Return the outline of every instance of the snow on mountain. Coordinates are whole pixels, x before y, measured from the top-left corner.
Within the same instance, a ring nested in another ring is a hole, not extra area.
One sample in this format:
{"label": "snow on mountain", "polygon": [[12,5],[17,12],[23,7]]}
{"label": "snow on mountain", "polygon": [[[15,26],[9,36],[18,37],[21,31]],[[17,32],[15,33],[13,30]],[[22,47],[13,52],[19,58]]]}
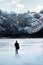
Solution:
{"label": "snow on mountain", "polygon": [[[6,12],[2,12],[0,9],[0,24],[1,34],[0,35],[8,36],[12,36],[10,35],[14,36],[16,33],[16,35],[20,34],[21,36],[21,32],[23,34],[29,33],[27,34],[32,34],[37,32],[41,30],[43,30],[43,14],[41,13],[32,12],[20,14],[14,13],[16,12],[8,13],[6,15]],[[3,29],[4,29],[4,30],[3,31]]]}

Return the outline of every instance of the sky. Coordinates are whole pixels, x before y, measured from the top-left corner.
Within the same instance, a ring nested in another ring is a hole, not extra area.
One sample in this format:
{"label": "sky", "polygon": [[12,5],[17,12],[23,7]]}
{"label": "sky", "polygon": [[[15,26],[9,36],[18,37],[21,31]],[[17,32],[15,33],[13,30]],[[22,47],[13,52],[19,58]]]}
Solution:
{"label": "sky", "polygon": [[42,8],[43,10],[43,0],[0,0],[0,9],[4,11],[9,11],[7,12],[13,11],[18,13],[27,12],[29,10],[30,11],[34,11],[39,12]]}

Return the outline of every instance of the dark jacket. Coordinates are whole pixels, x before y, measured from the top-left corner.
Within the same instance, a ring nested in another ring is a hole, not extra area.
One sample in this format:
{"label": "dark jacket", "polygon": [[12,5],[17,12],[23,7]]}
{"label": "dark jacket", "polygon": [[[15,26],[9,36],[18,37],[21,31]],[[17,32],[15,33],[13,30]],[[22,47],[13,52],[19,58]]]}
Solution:
{"label": "dark jacket", "polygon": [[15,43],[15,48],[18,49],[19,49],[19,43]]}

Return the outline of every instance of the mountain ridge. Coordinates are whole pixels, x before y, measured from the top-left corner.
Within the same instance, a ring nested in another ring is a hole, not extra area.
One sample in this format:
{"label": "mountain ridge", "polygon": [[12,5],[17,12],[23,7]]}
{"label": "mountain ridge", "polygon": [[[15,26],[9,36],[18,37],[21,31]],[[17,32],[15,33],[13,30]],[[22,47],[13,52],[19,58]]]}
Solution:
{"label": "mountain ridge", "polygon": [[43,38],[43,10],[42,10],[38,13],[36,12],[32,12],[22,13],[16,14],[18,13],[11,13],[3,12],[1,9],[0,11],[0,38],[3,37],[16,38]]}

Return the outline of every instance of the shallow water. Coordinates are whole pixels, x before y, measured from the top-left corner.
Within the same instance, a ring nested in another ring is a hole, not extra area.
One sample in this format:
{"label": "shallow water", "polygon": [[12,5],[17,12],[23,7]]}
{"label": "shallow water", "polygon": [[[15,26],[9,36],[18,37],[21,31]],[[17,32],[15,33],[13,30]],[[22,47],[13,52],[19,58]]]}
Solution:
{"label": "shallow water", "polygon": [[[0,39],[0,65],[43,65],[43,39]],[[14,44],[16,40],[17,40],[20,46],[19,52],[17,56],[17,54],[15,54],[15,49]]]}

